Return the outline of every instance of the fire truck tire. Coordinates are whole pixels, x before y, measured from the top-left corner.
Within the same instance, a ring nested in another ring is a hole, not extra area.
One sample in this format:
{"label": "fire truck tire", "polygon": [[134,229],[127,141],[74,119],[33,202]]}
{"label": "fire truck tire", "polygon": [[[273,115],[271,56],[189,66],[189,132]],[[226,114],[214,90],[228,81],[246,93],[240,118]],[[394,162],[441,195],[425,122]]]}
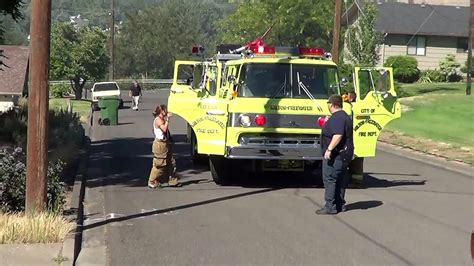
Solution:
{"label": "fire truck tire", "polygon": [[205,165],[208,163],[208,159],[206,155],[204,155],[197,153],[197,142],[196,137],[194,133],[191,134],[190,143],[190,153],[192,162],[194,165],[198,165],[200,166]]}
{"label": "fire truck tire", "polygon": [[209,159],[209,164],[212,178],[215,183],[222,186],[229,185],[231,182],[231,174],[229,161],[221,156],[210,156]]}

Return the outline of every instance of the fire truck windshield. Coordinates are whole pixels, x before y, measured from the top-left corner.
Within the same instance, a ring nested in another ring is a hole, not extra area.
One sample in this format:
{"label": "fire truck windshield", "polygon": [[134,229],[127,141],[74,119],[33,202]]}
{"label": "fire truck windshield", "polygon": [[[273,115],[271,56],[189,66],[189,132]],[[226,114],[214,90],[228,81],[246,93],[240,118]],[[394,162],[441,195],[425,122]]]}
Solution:
{"label": "fire truck windshield", "polygon": [[[337,73],[337,68],[333,66],[305,64],[299,64],[281,63],[277,64],[265,63],[249,63],[242,66],[238,91],[239,97],[254,97],[277,98],[300,98],[305,99],[309,98],[322,99],[326,99],[331,95],[339,92],[339,85]],[[298,76],[300,81],[308,91],[305,91],[298,83]]]}

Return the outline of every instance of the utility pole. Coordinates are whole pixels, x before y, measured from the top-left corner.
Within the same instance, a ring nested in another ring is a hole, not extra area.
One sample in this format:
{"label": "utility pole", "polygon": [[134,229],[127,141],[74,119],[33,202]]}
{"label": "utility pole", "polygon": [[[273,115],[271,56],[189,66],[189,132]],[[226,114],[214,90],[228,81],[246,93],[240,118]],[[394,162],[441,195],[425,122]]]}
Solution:
{"label": "utility pole", "polygon": [[474,29],[473,24],[474,14],[474,0],[470,0],[470,16],[469,21],[468,42],[468,48],[467,69],[467,78],[466,91],[466,95],[471,95],[471,85],[472,79],[471,75],[472,69],[472,57],[473,33]]}
{"label": "utility pole", "polygon": [[31,37],[30,48],[30,64],[31,87],[28,94],[28,117],[27,140],[27,168],[26,191],[26,212],[31,213],[45,210],[47,183],[48,155],[48,126],[49,92],[49,67],[50,45],[51,13],[51,0],[36,0],[31,3],[32,10],[30,32]]}
{"label": "utility pole", "polygon": [[342,0],[336,0],[335,3],[335,11],[333,28],[332,57],[333,61],[337,64],[339,63],[339,52],[340,36],[341,26],[342,6]]}
{"label": "utility pole", "polygon": [[110,13],[110,30],[109,51],[110,55],[109,74],[109,81],[113,81],[114,77],[114,45],[115,25],[115,14],[114,16],[115,11],[114,4],[115,0],[111,0]]}

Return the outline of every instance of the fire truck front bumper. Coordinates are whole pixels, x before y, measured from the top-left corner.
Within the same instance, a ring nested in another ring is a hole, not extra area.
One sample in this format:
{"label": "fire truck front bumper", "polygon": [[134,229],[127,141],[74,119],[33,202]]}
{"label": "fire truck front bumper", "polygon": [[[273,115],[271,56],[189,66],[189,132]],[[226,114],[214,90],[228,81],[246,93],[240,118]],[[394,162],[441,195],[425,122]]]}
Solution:
{"label": "fire truck front bumper", "polygon": [[276,146],[260,145],[243,145],[241,146],[227,147],[226,157],[234,159],[246,159],[269,160],[321,160],[323,159],[320,146],[318,145],[307,145],[303,146],[289,145],[280,145]]}

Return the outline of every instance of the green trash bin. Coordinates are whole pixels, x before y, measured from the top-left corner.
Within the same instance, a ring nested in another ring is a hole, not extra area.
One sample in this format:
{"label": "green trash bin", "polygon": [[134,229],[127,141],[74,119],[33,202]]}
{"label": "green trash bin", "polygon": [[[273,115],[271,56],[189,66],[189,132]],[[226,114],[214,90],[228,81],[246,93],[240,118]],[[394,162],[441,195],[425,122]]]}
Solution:
{"label": "green trash bin", "polygon": [[118,111],[120,103],[120,98],[118,97],[102,97],[100,98],[99,99],[99,105],[101,117],[99,120],[99,124],[102,125],[117,125],[118,123]]}

